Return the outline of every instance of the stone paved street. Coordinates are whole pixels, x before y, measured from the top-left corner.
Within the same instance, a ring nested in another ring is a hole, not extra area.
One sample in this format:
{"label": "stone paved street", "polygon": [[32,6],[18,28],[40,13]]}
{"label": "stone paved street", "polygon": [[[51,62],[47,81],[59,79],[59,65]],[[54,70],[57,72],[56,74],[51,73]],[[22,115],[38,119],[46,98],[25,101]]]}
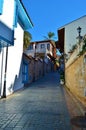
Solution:
{"label": "stone paved street", "polygon": [[59,76],[57,72],[53,72],[55,73],[50,73],[46,75],[39,80],[29,85],[28,88],[22,90],[17,92],[10,96],[6,99],[1,99],[0,102],[0,130],[71,130],[72,128],[70,122],[70,116],[68,110],[67,105],[64,94],[63,88],[59,83]]}

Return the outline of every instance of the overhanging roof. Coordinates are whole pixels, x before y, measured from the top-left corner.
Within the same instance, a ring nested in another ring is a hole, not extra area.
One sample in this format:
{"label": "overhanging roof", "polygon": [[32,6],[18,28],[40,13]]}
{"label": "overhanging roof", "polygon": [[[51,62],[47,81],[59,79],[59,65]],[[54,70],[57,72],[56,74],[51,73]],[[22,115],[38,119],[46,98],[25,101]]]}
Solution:
{"label": "overhanging roof", "polygon": [[52,40],[44,40],[40,41],[34,41],[30,43],[33,44],[44,43],[47,44],[45,43],[49,43],[54,47],[56,47],[55,42]]}
{"label": "overhanging roof", "polygon": [[81,19],[86,18],[86,15],[82,16],[81,17],[74,20],[65,24],[62,26],[58,28],[58,30],[62,30],[61,29],[66,27],[68,25]]}
{"label": "overhanging roof", "polygon": [[33,24],[24,6],[21,0],[17,0],[18,4],[18,19],[20,24],[24,30],[28,30],[28,29],[33,27]]}

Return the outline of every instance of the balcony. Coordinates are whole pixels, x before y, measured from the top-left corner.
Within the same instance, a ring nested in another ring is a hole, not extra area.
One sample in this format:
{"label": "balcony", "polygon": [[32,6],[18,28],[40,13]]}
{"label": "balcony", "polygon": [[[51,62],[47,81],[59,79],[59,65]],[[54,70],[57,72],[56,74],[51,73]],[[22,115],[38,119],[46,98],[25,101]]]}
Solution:
{"label": "balcony", "polygon": [[26,50],[25,53],[28,55],[32,55],[30,56],[34,57],[34,55],[41,55],[41,54],[46,56],[48,54],[53,55],[51,51],[45,48],[40,48],[42,49],[37,48],[37,49]]}

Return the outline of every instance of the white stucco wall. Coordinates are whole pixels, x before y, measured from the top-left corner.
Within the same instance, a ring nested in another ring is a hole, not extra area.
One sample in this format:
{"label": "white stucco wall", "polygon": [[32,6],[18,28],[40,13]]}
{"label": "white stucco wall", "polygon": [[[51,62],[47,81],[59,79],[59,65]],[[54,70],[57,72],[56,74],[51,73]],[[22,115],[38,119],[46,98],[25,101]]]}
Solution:
{"label": "white stucco wall", "polygon": [[13,28],[13,24],[14,10],[14,0],[4,0],[3,13],[3,15],[0,15],[0,20],[8,26],[8,27]]}
{"label": "white stucco wall", "polygon": [[[40,52],[45,52],[45,56],[48,52],[49,53],[52,55],[52,44],[51,46],[50,42],[46,42],[44,43],[45,42],[37,44],[37,52],[42,53]],[[47,49],[47,45],[50,44],[50,50]],[[44,48],[41,48],[41,45],[44,44]]]}
{"label": "white stucco wall", "polygon": [[[22,61],[22,57],[23,47],[23,31],[19,24],[18,24],[17,28],[15,30],[15,36],[16,40],[15,41],[14,46],[9,47],[8,50],[8,57],[7,72],[7,80],[6,87],[7,91],[6,89],[7,93],[7,95],[8,95],[14,91],[15,89],[16,88],[12,88],[14,87],[14,82],[16,78],[19,78],[20,74],[19,76],[20,72],[20,69]],[[20,81],[19,79],[19,84],[16,85],[18,85],[16,89],[17,89],[22,88],[23,84],[22,83],[22,75]]]}
{"label": "white stucco wall", "polygon": [[[14,92],[14,91],[19,89],[23,87],[22,78],[22,62],[23,46],[23,37],[24,29],[28,28],[27,27],[27,22],[29,26],[29,23],[30,25],[29,21],[23,21],[25,25],[25,28],[21,28],[21,27],[17,22],[17,26],[16,28],[13,26],[14,22],[14,14],[15,16],[14,8],[15,8],[14,4],[15,0],[4,0],[3,11],[2,15],[0,15],[0,23],[4,23],[3,25],[5,25],[9,28],[6,29],[10,28],[9,30],[15,29],[14,30],[14,37],[13,41],[15,38],[14,45],[15,46],[9,46],[8,49],[8,54],[7,65],[6,82],[6,96],[9,95]],[[4,46],[2,47],[3,51],[0,52],[0,96],[3,96],[3,89],[5,76],[4,75],[5,71],[6,57],[6,47]],[[4,33],[6,35],[5,39],[8,40],[7,38],[8,30],[4,29],[2,25],[1,26],[2,26],[1,35],[1,37]],[[0,42],[4,42],[5,45],[5,41],[3,40],[1,41]],[[21,21],[21,23],[23,19],[24,20],[22,17]],[[23,12],[23,16],[25,15]],[[3,31],[2,30],[5,30],[5,32]],[[9,35],[11,38],[10,34]],[[26,19],[28,19],[27,17]],[[3,43],[1,44],[3,45]],[[3,55],[3,59],[2,57]]]}
{"label": "white stucco wall", "polygon": [[64,43],[65,47],[64,45],[65,51],[66,54],[71,48],[72,46],[73,45],[77,43],[77,39],[76,38],[78,35],[77,28],[80,26],[82,28],[81,32],[81,36],[84,36],[86,33],[86,16],[84,16],[80,18],[64,26],[65,30],[65,45]]}

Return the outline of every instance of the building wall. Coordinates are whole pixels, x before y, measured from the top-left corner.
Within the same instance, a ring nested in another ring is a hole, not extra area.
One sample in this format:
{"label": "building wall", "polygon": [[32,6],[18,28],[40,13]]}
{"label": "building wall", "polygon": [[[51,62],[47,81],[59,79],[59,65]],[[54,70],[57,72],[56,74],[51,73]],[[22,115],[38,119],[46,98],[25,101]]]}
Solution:
{"label": "building wall", "polygon": [[86,16],[84,16],[80,18],[64,26],[65,30],[65,40],[64,47],[65,53],[69,53],[67,52],[71,49],[72,45],[76,44],[77,43],[77,39],[76,38],[78,35],[77,28],[80,26],[82,28],[81,32],[81,36],[85,35],[86,33]]}
{"label": "building wall", "polygon": [[39,73],[38,62],[38,60],[35,60],[35,79],[36,81],[39,77],[38,78],[39,74],[38,76]]}
{"label": "building wall", "polygon": [[65,68],[65,79],[66,87],[68,87],[71,92],[84,104],[86,105],[86,63],[84,61],[84,56],[85,55],[81,56],[76,59],[70,64]]}
{"label": "building wall", "polygon": [[[55,56],[56,51],[54,52],[52,44],[49,42],[40,42],[35,44],[35,42],[34,42],[33,46],[33,50],[32,48],[30,49],[25,50],[25,53],[28,55],[30,55],[34,57],[34,53],[44,53],[45,55],[46,57],[48,53],[52,55],[53,55],[53,52]],[[47,49],[47,44],[50,44],[50,50]],[[41,49],[41,45],[44,45],[43,49],[42,47]],[[36,49],[35,47],[36,44]]]}
{"label": "building wall", "polygon": [[[41,53],[42,52],[46,53],[45,54],[46,57],[48,52],[49,53],[52,55],[53,55],[52,49],[52,45],[48,42],[49,43],[46,42],[44,43],[40,43],[38,44],[39,46],[37,50],[37,52]],[[47,45],[49,44],[50,46],[50,50],[47,49]],[[44,48],[41,48],[41,45],[44,44]]]}
{"label": "building wall", "polygon": [[[8,96],[10,94],[15,90],[14,86],[14,82],[17,77],[19,81],[19,84],[17,84],[17,88],[16,89],[18,89],[23,87],[22,81],[22,77],[20,76],[21,72],[20,74],[21,69],[22,61],[23,44],[23,31],[19,24],[18,25],[16,29],[15,28],[15,32],[14,36],[16,39],[14,45],[15,46],[10,46],[8,49],[8,54],[7,69],[7,77],[6,82],[7,80],[6,85],[6,92]],[[6,54],[4,54],[4,61],[5,63]],[[7,48],[4,48],[4,52],[6,49]],[[3,64],[3,69],[5,68]],[[4,78],[3,81],[4,83]]]}
{"label": "building wall", "polygon": [[9,88],[8,86],[8,90],[11,92],[9,93],[8,91],[9,94],[18,90],[24,87],[24,85],[22,81],[23,81],[22,70],[23,62],[21,62],[21,65],[19,70],[19,74],[17,75],[16,73],[15,76],[14,82]]}
{"label": "building wall", "polygon": [[[0,91],[1,89],[0,95],[3,96],[3,92],[4,82],[6,79],[6,95],[9,95],[10,94],[15,90],[14,86],[14,82],[17,81],[17,77],[19,79],[17,83],[17,87],[16,89],[19,89],[21,85],[22,88],[22,76],[20,79],[21,69],[22,58],[23,44],[23,32],[22,28],[18,25],[18,26],[19,27],[15,28],[15,32],[14,37],[17,39],[13,42],[15,42],[15,45],[13,46],[8,47],[8,54],[7,55],[8,55],[7,60],[7,69],[6,78],[5,76],[5,72],[6,58],[6,49],[7,47],[3,47],[1,50],[0,57]],[[0,16],[0,21],[9,28],[13,30],[14,28],[13,23],[14,25],[15,10],[14,12],[15,8],[15,0],[4,0],[3,7],[3,11],[1,15]],[[5,34],[5,36],[8,36],[4,38],[7,38],[9,37],[14,38],[12,37],[10,36],[8,31],[7,29],[4,33],[3,25],[2,27],[2,31],[3,30],[1,34],[2,34],[1,36]]]}
{"label": "building wall", "polygon": [[28,68],[29,72],[29,83],[33,82],[34,69],[34,59],[32,59],[34,58],[30,59],[29,66],[29,70]]}
{"label": "building wall", "polygon": [[24,53],[23,57],[23,61],[27,63],[28,65],[28,73],[27,71],[28,75],[28,79],[26,83],[25,81],[25,85],[27,88],[28,85],[34,81],[38,80],[39,79],[47,73],[53,71],[54,64],[50,61],[52,60],[49,60],[49,63],[47,63],[44,61],[40,59],[36,59],[31,57],[32,56],[29,56]]}
{"label": "building wall", "polygon": [[[2,10],[4,11],[0,10],[0,24],[1,28],[0,37],[0,47],[3,47],[1,48],[0,49],[0,96],[5,97],[8,95],[9,95],[14,92],[14,91],[19,89],[23,87],[22,78],[22,68],[23,64],[22,60],[23,46],[23,36],[24,30],[26,30],[32,27],[33,26],[31,21],[24,8],[20,1],[14,0],[3,0],[3,4],[1,5],[0,6],[1,7],[0,9],[4,9]],[[6,68],[6,62],[7,64],[7,69],[4,68]],[[9,45],[15,45],[13,46],[7,46]],[[6,89],[6,94],[5,91],[5,87]],[[6,70],[6,72],[4,71]],[[4,85],[5,84],[7,85]]]}
{"label": "building wall", "polygon": [[[84,56],[85,54],[81,56],[78,56],[79,53],[81,49],[80,49],[83,44],[83,43],[78,44],[78,42],[79,38],[78,40],[77,38],[79,35],[77,31],[77,29],[80,25],[81,29],[82,27],[81,32],[81,36],[84,36],[86,33],[86,16],[84,16],[74,21],[69,23],[70,24],[67,24],[60,29],[62,29],[63,28],[65,32],[64,35],[64,53],[68,54],[68,58],[66,61],[66,57],[64,57],[65,59],[65,84],[67,88],[68,86],[68,88],[82,103],[86,105],[86,63],[84,63]],[[77,47],[72,54],[67,53],[72,49],[73,44],[74,45],[77,44]]]}
{"label": "building wall", "polygon": [[39,70],[38,74],[39,72],[39,77],[42,77],[43,75],[43,63],[44,65],[43,60],[42,62],[39,58],[38,62]]}
{"label": "building wall", "polygon": [[8,27],[13,28],[13,24],[14,14],[14,0],[9,1],[11,0],[4,0],[3,13],[4,14],[0,15],[0,20],[4,22]]}

